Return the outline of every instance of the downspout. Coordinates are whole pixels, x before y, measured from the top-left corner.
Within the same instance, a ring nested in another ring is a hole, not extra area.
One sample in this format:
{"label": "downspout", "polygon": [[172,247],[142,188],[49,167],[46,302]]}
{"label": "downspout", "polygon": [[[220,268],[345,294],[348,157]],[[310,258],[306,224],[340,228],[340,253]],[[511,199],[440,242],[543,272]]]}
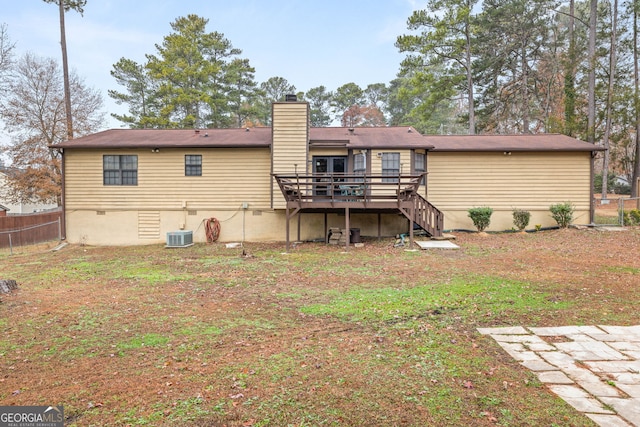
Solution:
{"label": "downspout", "polygon": [[[273,140],[274,134],[273,127],[272,125],[271,136],[271,142],[269,147],[270,151],[270,195],[269,194],[270,200],[270,208],[274,210],[274,184],[275,180],[274,173],[274,159]],[[272,118],[273,116],[273,104],[272,106]]]}
{"label": "downspout", "polygon": [[61,240],[66,240],[66,200],[65,169],[65,160],[64,149],[61,149],[61,169],[62,173],[61,180],[61,203],[62,207],[61,220]]}

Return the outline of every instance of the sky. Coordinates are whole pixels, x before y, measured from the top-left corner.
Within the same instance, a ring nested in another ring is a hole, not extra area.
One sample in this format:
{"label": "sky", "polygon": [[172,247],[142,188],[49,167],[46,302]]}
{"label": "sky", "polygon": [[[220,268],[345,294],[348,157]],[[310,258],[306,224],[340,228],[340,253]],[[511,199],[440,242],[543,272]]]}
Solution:
{"label": "sky", "polygon": [[[69,67],[83,79],[86,85],[99,91],[104,99],[106,118],[105,128],[122,127],[121,123],[110,117],[109,113],[125,113],[127,108],[114,103],[106,92],[110,89],[124,91],[109,74],[118,59],[125,58],[144,64],[146,54],[157,54],[156,45],[172,32],[170,25],[176,18],[194,14],[208,19],[207,32],[220,32],[237,48],[242,50],[241,58],[246,58],[255,69],[255,81],[260,83],[276,76],[284,78],[300,92],[322,85],[332,91],[347,83],[353,82],[363,88],[372,83],[388,83],[396,77],[401,61],[405,56],[395,46],[396,37],[409,32],[406,23],[413,11],[425,5],[419,0],[180,0],[88,0],[83,16],[72,10],[65,15],[66,33]],[[40,0],[0,0],[0,23],[5,23],[10,40],[15,43],[16,57],[28,52],[61,61],[59,16],[57,6]]]}

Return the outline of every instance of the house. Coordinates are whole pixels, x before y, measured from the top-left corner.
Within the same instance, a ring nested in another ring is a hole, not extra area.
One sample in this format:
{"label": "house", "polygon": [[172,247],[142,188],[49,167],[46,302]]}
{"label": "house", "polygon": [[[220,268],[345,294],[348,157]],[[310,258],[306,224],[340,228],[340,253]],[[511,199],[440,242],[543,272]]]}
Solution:
{"label": "house", "polygon": [[599,148],[561,135],[435,137],[422,135],[410,127],[344,128],[310,128],[308,104],[291,99],[273,104],[272,128],[177,130],[114,129],[105,131],[52,146],[63,153],[65,234],[68,241],[100,245],[127,245],[165,242],[167,232],[190,231],[195,242],[206,242],[208,227],[213,221],[220,226],[219,241],[255,241],[326,240],[331,229],[358,230],[363,236],[390,236],[407,233],[412,239],[414,230],[421,229],[436,237],[446,229],[473,228],[465,210],[475,206],[492,206],[495,211],[490,230],[511,229],[511,211],[514,207],[532,210],[532,224],[554,225],[547,208],[553,203],[571,201],[576,209],[576,220],[591,223],[591,190],[592,154]]}
{"label": "house", "polygon": [[600,147],[559,134],[517,135],[426,136],[433,148],[429,153],[428,195],[431,202],[445,213],[445,227],[451,229],[475,229],[467,214],[469,207],[489,206],[494,209],[489,230],[510,230],[513,226],[512,210],[516,208],[531,212],[530,228],[537,224],[545,227],[557,225],[548,212],[551,204],[570,202],[574,208],[574,224],[589,224],[593,222],[592,200],[593,164],[592,159],[596,152],[603,151]]}
{"label": "house", "polygon": [[7,211],[9,211],[10,210],[6,207],[2,205],[0,205],[0,217],[5,217],[7,215]]}

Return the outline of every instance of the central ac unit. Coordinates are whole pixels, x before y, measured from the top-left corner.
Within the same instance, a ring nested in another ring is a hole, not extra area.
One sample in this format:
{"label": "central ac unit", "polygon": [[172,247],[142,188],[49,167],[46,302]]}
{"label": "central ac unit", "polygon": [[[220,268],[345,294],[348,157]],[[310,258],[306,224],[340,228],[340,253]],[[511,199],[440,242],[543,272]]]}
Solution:
{"label": "central ac unit", "polygon": [[167,241],[166,248],[174,248],[187,247],[193,245],[193,231],[177,231],[175,232],[167,232]]}

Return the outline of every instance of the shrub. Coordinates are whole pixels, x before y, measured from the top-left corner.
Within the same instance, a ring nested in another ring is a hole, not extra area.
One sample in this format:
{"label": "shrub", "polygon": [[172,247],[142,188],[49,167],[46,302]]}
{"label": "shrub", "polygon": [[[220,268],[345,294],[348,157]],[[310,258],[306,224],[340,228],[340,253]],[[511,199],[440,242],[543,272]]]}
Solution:
{"label": "shrub", "polygon": [[627,211],[625,210],[623,213],[623,217],[624,225],[634,226],[635,225],[640,225],[640,210],[638,209],[634,209]]}
{"label": "shrub", "polygon": [[569,202],[562,203],[556,204],[550,206],[551,217],[555,220],[560,228],[566,228],[570,225],[573,218],[574,209],[573,205]]}
{"label": "shrub", "polygon": [[513,218],[515,227],[520,231],[523,231],[528,225],[530,220],[531,214],[530,212],[517,208],[513,210]]}
{"label": "shrub", "polygon": [[490,223],[490,218],[493,212],[493,209],[489,207],[477,207],[475,208],[470,208],[468,211],[468,215],[472,220],[474,225],[480,233],[488,227]]}

